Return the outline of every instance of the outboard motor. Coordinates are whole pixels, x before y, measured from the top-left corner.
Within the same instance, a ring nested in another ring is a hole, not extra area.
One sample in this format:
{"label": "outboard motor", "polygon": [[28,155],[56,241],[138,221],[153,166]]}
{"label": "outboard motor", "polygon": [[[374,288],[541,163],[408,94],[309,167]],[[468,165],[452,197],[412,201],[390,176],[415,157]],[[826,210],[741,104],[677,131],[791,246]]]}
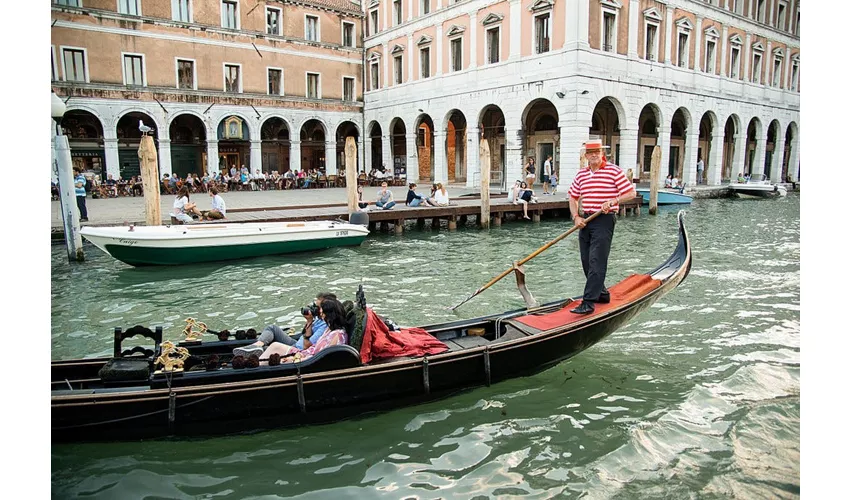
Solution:
{"label": "outboard motor", "polygon": [[368,227],[369,223],[369,217],[366,212],[362,212],[356,211],[358,212],[353,212],[349,214],[349,223],[362,225]]}

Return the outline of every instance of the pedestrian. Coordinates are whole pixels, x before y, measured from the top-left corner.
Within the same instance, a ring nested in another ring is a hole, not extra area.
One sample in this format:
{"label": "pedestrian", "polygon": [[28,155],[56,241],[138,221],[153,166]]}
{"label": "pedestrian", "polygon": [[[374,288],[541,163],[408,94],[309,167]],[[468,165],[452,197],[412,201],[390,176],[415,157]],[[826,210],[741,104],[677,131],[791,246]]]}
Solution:
{"label": "pedestrian", "polygon": [[209,189],[209,195],[212,199],[212,207],[210,211],[206,212],[202,218],[202,220],[219,220],[226,217],[226,204],[223,198],[215,187]]}
{"label": "pedestrian", "polygon": [[536,177],[536,170],[534,158],[530,157],[524,169],[526,174],[526,182],[529,187],[533,187],[534,181]]}
{"label": "pedestrian", "polygon": [[378,191],[375,205],[379,208],[386,210],[392,209],[396,204],[394,200],[392,191],[388,189],[388,185],[387,182],[381,182],[381,189]]}
{"label": "pedestrian", "polygon": [[[585,145],[585,154],[588,166],[577,173],[569,189],[569,205],[575,226],[579,227],[579,241],[582,266],[586,279],[581,305],[570,311],[577,314],[588,314],[594,312],[594,303],[610,303],[610,294],[604,284],[607,271],[607,266],[619,204],[635,198],[636,194],[633,184],[629,183],[623,172],[617,165],[608,162],[603,151],[604,146],[600,140],[590,140]],[[603,212],[588,223],[584,220],[599,210]],[[578,202],[579,198],[583,198],[582,212],[579,212]]]}
{"label": "pedestrian", "polygon": [[74,169],[75,178],[74,183],[77,206],[80,214],[80,222],[86,222],[90,219],[88,219],[86,203],[86,192],[85,187],[86,183],[86,179],[79,167]]}
{"label": "pedestrian", "polygon": [[696,165],[697,173],[697,184],[702,184],[704,167],[704,163],[701,157],[699,155],[698,160]]}
{"label": "pedestrian", "polygon": [[544,163],[542,176],[543,186],[543,194],[546,195],[550,194],[548,189],[550,185],[550,178],[552,174],[552,156],[548,155]]}

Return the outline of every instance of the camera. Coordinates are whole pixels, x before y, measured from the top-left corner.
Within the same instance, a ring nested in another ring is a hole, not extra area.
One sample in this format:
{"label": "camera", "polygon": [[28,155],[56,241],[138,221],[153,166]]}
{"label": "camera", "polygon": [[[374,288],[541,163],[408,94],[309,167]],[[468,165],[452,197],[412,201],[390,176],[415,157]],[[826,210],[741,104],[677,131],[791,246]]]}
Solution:
{"label": "camera", "polygon": [[302,316],[306,316],[310,314],[314,317],[318,317],[319,315],[319,306],[314,303],[308,306],[301,309],[301,312]]}

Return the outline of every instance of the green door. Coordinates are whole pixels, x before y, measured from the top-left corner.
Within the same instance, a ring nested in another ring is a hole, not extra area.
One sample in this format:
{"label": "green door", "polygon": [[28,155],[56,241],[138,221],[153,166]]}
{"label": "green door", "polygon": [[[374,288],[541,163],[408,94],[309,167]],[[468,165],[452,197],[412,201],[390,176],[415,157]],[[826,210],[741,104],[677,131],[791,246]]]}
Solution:
{"label": "green door", "polygon": [[171,153],[172,173],[177,173],[180,178],[186,178],[187,174],[192,173],[196,173],[200,176],[203,172],[201,168],[201,147],[193,145],[171,145]]}

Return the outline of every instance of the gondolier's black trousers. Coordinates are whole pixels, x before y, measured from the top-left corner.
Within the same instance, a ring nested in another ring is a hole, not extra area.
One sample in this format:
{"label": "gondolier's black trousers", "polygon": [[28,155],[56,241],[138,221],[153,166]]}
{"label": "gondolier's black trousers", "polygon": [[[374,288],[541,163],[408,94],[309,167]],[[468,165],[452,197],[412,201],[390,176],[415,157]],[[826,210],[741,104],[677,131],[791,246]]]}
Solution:
{"label": "gondolier's black trousers", "polygon": [[[582,268],[587,279],[583,295],[583,301],[597,302],[602,294],[608,293],[604,283],[607,271],[607,266],[616,220],[616,214],[612,212],[608,214],[601,214],[591,221],[579,231],[579,240]],[[582,215],[586,218],[593,214],[589,212]]]}

